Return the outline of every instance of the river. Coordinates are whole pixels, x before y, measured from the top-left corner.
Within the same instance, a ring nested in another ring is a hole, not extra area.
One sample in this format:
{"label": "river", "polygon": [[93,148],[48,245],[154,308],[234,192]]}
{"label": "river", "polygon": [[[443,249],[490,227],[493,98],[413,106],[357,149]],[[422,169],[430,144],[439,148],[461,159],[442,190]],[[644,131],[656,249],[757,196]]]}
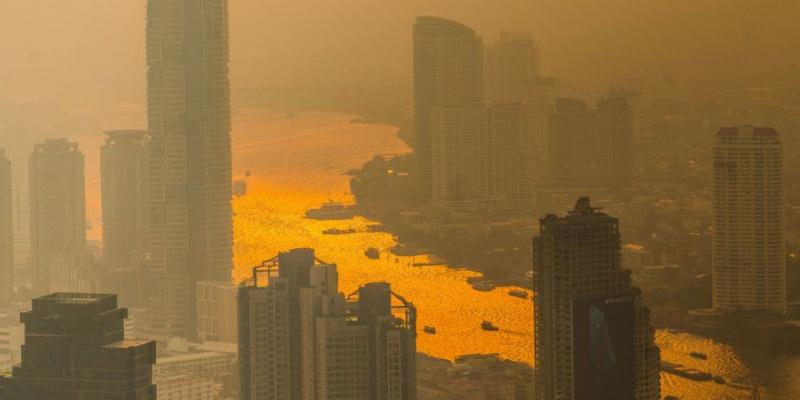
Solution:
{"label": "river", "polygon": [[[440,266],[414,267],[410,258],[370,260],[362,252],[369,246],[386,249],[397,243],[390,234],[366,232],[367,225],[375,222],[361,218],[345,221],[317,221],[305,219],[303,213],[327,200],[350,202],[348,170],[359,167],[376,154],[403,153],[411,150],[396,136],[397,128],[388,125],[352,123],[349,115],[320,112],[309,112],[290,115],[258,109],[238,109],[233,118],[232,152],[234,176],[240,180],[249,171],[247,194],[234,200],[235,281],[247,278],[251,267],[283,250],[299,247],[315,248],[320,259],[339,265],[341,291],[349,293],[368,281],[385,281],[391,283],[393,290],[415,304],[418,310],[418,326],[430,325],[437,327],[437,335],[419,333],[418,350],[436,357],[452,359],[459,355],[474,353],[497,353],[508,359],[533,364],[533,302],[507,295],[510,288],[499,287],[491,292],[476,292],[466,281],[474,272]],[[767,385],[770,399],[800,398],[800,364],[796,359],[762,360],[758,354],[747,359],[731,348],[708,339],[688,334],[659,331],[656,337],[663,359],[720,375],[730,382]],[[662,396],[673,395],[686,399],[747,399],[747,391],[713,382],[696,382],[662,373]],[[95,158],[100,141],[96,136],[80,141],[87,158],[88,215],[93,225],[89,235],[98,239],[100,230],[97,176]],[[323,235],[322,231],[329,228],[354,229],[359,232],[347,235]],[[483,331],[479,325],[485,319],[501,328],[498,332]],[[697,360],[687,355],[692,350],[708,354],[708,361]],[[757,371],[747,365],[760,365]]]}

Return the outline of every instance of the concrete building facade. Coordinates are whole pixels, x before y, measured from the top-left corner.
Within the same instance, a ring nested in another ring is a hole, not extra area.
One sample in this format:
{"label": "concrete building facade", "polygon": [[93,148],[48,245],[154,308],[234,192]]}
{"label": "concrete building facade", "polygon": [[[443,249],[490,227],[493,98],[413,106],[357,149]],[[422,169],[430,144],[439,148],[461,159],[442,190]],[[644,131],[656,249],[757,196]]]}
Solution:
{"label": "concrete building facade", "polygon": [[242,286],[239,293],[239,352],[242,400],[275,399],[370,399],[403,400],[416,399],[416,311],[413,305],[393,293],[387,283],[370,283],[348,297],[338,292],[338,277],[335,265],[318,262],[312,249],[294,249],[266,262],[255,269],[253,279]]}
{"label": "concrete building facade", "polygon": [[580,198],[573,211],[566,216],[549,215],[540,220],[540,234],[534,239],[535,347],[535,399],[540,400],[606,400],[619,399],[660,400],[660,354],[654,342],[654,330],[649,324],[649,312],[642,304],[640,291],[630,285],[630,273],[621,268],[619,225],[618,220],[591,207],[589,198]]}
{"label": "concrete building facade", "polygon": [[230,94],[228,71],[229,54],[228,41],[228,0],[150,0],[147,9],[147,21],[148,131],[150,138],[148,157],[149,206],[150,222],[148,274],[148,329],[153,337],[192,336],[196,333],[196,282],[204,280],[231,281],[232,259],[231,160],[230,149]]}
{"label": "concrete building facade", "polygon": [[6,156],[4,149],[0,149],[0,306],[8,304],[14,292],[14,254],[12,196],[12,174],[10,161]]}
{"label": "concrete building facade", "polygon": [[785,313],[786,297],[786,268],[784,235],[783,168],[782,146],[778,132],[771,128],[745,126],[737,128],[723,128],[717,133],[713,153],[713,218],[712,222],[713,306],[718,311],[744,310],[779,313]]}

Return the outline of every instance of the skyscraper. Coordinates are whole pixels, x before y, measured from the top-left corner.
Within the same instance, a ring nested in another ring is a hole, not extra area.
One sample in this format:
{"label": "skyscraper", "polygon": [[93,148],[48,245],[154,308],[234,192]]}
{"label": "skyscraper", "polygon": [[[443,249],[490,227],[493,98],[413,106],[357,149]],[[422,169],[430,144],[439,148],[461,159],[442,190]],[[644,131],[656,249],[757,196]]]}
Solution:
{"label": "skyscraper", "polygon": [[535,345],[535,387],[537,400],[565,399],[582,400],[656,400],[660,398],[659,369],[659,351],[654,342],[654,331],[649,324],[649,311],[641,305],[640,291],[630,285],[630,273],[621,268],[619,225],[618,220],[591,207],[589,198],[580,198],[572,212],[563,217],[548,215],[540,221],[540,235],[534,239]]}
{"label": "skyscraper", "polygon": [[228,0],[149,0],[147,10],[148,130],[150,137],[148,164],[150,230],[148,274],[149,278],[148,329],[154,336],[167,337],[175,335],[191,336],[195,334],[195,299],[196,283],[203,280],[230,281],[232,262],[231,162],[230,147],[230,103],[228,69]]}
{"label": "skyscraper", "polygon": [[101,149],[101,175],[103,230],[103,256],[109,288],[119,295],[124,304],[135,306],[141,305],[139,285],[140,284],[142,264],[148,238],[146,186],[147,169],[146,160],[146,131],[134,130],[130,131],[108,131],[105,143]]}
{"label": "skyscraper", "polygon": [[152,368],[156,355],[155,343],[125,338],[123,328],[127,310],[123,308],[117,308],[116,295],[78,293],[55,293],[34,299],[32,303],[32,310],[21,314],[21,320],[25,325],[25,343],[22,347],[22,357],[21,364],[13,368],[13,376],[6,378],[0,377],[0,398],[19,400],[64,399],[113,399],[156,400],[156,389],[152,382]]}
{"label": "skyscraper", "polygon": [[5,153],[5,149],[0,149],[0,306],[6,304],[10,301],[14,291],[13,235],[12,192],[12,183],[11,164]]}
{"label": "skyscraper", "polygon": [[605,139],[600,143],[605,143],[609,147],[607,167],[607,183],[612,190],[618,190],[630,188],[633,183],[634,167],[634,139],[633,116],[629,100],[622,96],[615,96],[606,98],[598,102],[594,120],[594,127],[597,137]]}
{"label": "skyscraper", "polygon": [[721,129],[717,134],[713,152],[713,251],[713,307],[721,311],[749,310],[784,314],[786,299],[786,282],[784,238],[782,147],[779,134],[773,128],[744,126]]}
{"label": "skyscraper", "polygon": [[524,33],[502,32],[494,42],[486,45],[484,57],[484,68],[485,98],[487,102],[496,103],[509,103],[526,102],[531,99],[531,92],[534,88],[534,84],[539,76],[539,52],[530,36]]}
{"label": "skyscraper", "polygon": [[64,280],[72,277],[83,264],[86,251],[85,189],[84,176],[84,157],[76,144],[63,139],[48,139],[43,143],[35,145],[34,150],[29,159],[29,178],[30,200],[32,285],[35,293],[48,293],[54,283],[70,285]]}
{"label": "skyscraper", "polygon": [[254,270],[253,279],[239,288],[239,352],[242,400],[297,399],[312,400],[335,399],[381,399],[416,400],[416,312],[414,306],[392,292],[387,283],[369,283],[348,297],[338,292],[338,277],[336,266],[319,262],[311,249],[294,249],[265,262]]}
{"label": "skyscraper", "polygon": [[418,174],[421,194],[424,199],[429,199],[432,185],[431,126],[432,111],[434,107],[452,107],[471,106],[481,103],[483,99],[483,47],[481,38],[477,36],[473,30],[459,23],[441,18],[424,16],[417,18],[413,31],[415,113],[415,153],[418,160]]}

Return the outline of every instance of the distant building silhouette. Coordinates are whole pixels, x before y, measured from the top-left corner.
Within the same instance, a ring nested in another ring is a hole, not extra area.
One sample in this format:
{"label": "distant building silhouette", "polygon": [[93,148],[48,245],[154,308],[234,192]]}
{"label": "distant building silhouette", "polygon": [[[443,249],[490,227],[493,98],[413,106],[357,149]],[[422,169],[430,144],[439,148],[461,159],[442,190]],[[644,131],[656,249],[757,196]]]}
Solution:
{"label": "distant building silhouette", "polygon": [[713,307],[718,311],[751,310],[784,313],[786,302],[786,268],[784,236],[783,167],[782,146],[779,133],[772,128],[743,126],[722,129],[717,133],[713,153],[713,251]]}
{"label": "distant building silhouette", "polygon": [[5,153],[5,149],[0,149],[0,306],[7,304],[10,300],[14,292],[13,227],[12,198],[12,177],[11,164]]}
{"label": "distant building silhouette", "polygon": [[196,282],[206,280],[230,282],[232,266],[232,233],[230,127],[230,101],[228,69],[228,0],[203,0],[179,2],[168,0],[151,0],[147,8],[148,126],[150,138],[148,162],[150,231],[149,243],[148,314],[146,328],[150,335],[159,337],[194,336],[196,332]]}
{"label": "distant building silhouette", "polygon": [[485,100],[491,103],[513,103],[526,102],[531,99],[531,93],[540,74],[539,57],[539,51],[530,36],[523,33],[501,32],[500,36],[491,43],[486,45],[484,52],[484,68]]}
{"label": "distant building silhouette", "polygon": [[617,219],[592,208],[588,198],[581,198],[567,216],[548,215],[540,221],[540,235],[534,239],[535,347],[535,398],[539,400],[568,399],[617,400],[623,399],[660,400],[659,350],[654,343],[654,330],[649,324],[649,310],[641,305],[640,291],[630,284],[630,273],[621,268],[619,223]]}
{"label": "distant building silhouette", "polygon": [[480,104],[483,100],[483,46],[481,38],[470,28],[456,22],[440,18],[426,16],[417,18],[413,31],[414,74],[415,124],[415,154],[418,160],[418,176],[421,195],[426,199],[430,198],[432,181],[431,126],[432,111],[436,107],[459,107]]}
{"label": "distant building silhouette", "polygon": [[255,269],[252,281],[243,284],[239,291],[239,361],[243,400],[280,399],[385,399],[416,400],[416,312],[414,306],[391,292],[388,283],[369,283],[348,297],[338,292],[338,275],[335,265],[316,261],[313,249],[294,249],[265,262]]}
{"label": "distant building silhouette", "polygon": [[119,296],[122,303],[131,306],[142,306],[141,282],[144,257],[147,248],[148,230],[147,197],[146,130],[106,131],[106,140],[101,149],[101,177],[103,232],[103,260],[108,289]]}
{"label": "distant building silhouette", "polygon": [[155,362],[156,351],[154,342],[126,339],[123,330],[127,309],[117,307],[117,300],[115,295],[81,293],[55,293],[33,299],[32,310],[21,314],[21,320],[25,325],[25,343],[23,347],[21,364],[14,367],[12,377],[0,378],[0,398],[18,400],[69,399],[121,399],[156,400],[156,388],[152,383],[152,366]]}
{"label": "distant building silhouette", "polygon": [[617,96],[603,99],[597,103],[597,109],[595,114],[594,127],[597,136],[604,139],[601,143],[607,143],[609,147],[609,154],[607,163],[606,180],[610,189],[619,191],[632,187],[635,170],[634,161],[635,150],[634,145],[634,138],[633,115],[630,102],[626,97]]}
{"label": "distant building silhouette", "polygon": [[35,145],[34,150],[29,159],[29,183],[30,197],[32,286],[35,293],[48,293],[56,284],[61,289],[67,288],[71,290],[88,289],[76,285],[85,285],[91,277],[84,274],[86,251],[85,187],[84,178],[84,157],[76,144],[63,139],[48,139],[43,143]]}

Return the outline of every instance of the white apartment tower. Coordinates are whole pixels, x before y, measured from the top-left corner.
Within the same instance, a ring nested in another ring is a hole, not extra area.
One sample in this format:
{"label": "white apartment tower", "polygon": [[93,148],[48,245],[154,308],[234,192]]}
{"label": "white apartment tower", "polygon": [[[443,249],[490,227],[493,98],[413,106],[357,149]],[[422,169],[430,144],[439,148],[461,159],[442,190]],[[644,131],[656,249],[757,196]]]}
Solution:
{"label": "white apartment tower", "polygon": [[392,292],[387,283],[369,283],[347,297],[338,291],[338,277],[335,265],[318,262],[312,249],[294,249],[265,262],[254,270],[253,280],[243,283],[239,292],[239,355],[242,399],[311,400],[356,399],[416,400],[416,378],[415,311],[414,306]]}
{"label": "white apartment tower", "polygon": [[773,128],[744,126],[721,129],[717,134],[713,154],[713,308],[722,311],[743,310],[784,313],[786,297],[782,147],[779,134]]}
{"label": "white apartment tower", "polygon": [[195,334],[196,282],[205,280],[230,282],[232,263],[232,219],[231,202],[230,107],[228,64],[228,0],[148,0],[147,12],[148,131],[150,138],[148,161],[149,208],[150,220],[148,278],[150,291],[146,329],[153,337],[190,336]]}
{"label": "white apartment tower", "polygon": [[413,28],[414,87],[415,111],[415,154],[417,158],[421,195],[426,199],[430,198],[432,177],[431,132],[433,107],[457,107],[478,105],[483,101],[483,47],[482,40],[471,28],[456,22],[436,17],[423,16],[417,18]]}
{"label": "white apartment tower", "polygon": [[535,400],[660,400],[659,350],[654,341],[654,329],[649,325],[649,310],[641,305],[641,292],[630,284],[630,272],[621,268],[619,224],[618,220],[591,207],[589,198],[580,198],[572,212],[562,217],[551,214],[540,220],[540,234],[534,239],[535,347]]}
{"label": "white apartment tower", "polygon": [[539,50],[529,35],[523,33],[507,32],[501,32],[500,36],[491,43],[486,45],[484,52],[484,70],[485,98],[487,102],[496,103],[508,103],[527,102],[531,97],[531,91],[540,74],[539,67]]}

